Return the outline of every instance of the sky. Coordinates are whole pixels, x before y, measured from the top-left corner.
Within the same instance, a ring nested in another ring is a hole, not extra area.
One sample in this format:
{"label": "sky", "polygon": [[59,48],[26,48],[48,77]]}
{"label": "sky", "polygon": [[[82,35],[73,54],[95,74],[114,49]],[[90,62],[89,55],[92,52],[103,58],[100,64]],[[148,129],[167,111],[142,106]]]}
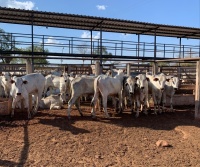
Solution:
{"label": "sky", "polygon": [[[0,0],[0,6],[20,9],[41,11],[83,15],[90,16],[94,16],[127,20],[144,22],[160,24],[181,26],[190,27],[200,28],[200,0],[133,0],[29,0]],[[53,28],[38,27],[34,27],[34,33],[40,35],[61,36],[78,37],[82,38],[86,37],[90,37],[90,33],[88,31],[80,30],[63,29]],[[20,33],[31,33],[31,27],[29,26],[10,24],[0,23],[0,28],[7,32]],[[137,36],[133,34],[127,35],[122,34],[118,33],[103,33],[103,38],[109,39],[113,39],[129,41],[137,41]],[[179,44],[179,39],[175,38],[167,38],[162,37],[157,39],[157,42],[165,43]],[[183,39],[181,44],[195,45],[199,45],[199,40]],[[154,37],[150,36],[141,36],[140,42],[153,42]],[[93,32],[93,38],[99,38],[99,32]],[[49,38],[46,42],[51,42],[54,38]],[[69,63],[65,59],[63,63]]]}

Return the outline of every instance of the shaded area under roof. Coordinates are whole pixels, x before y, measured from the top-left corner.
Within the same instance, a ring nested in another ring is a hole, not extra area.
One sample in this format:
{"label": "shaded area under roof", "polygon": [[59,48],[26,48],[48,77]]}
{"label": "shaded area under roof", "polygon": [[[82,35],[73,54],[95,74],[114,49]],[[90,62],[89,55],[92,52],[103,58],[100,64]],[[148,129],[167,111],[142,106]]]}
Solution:
{"label": "shaded area under roof", "polygon": [[0,22],[7,23],[19,24],[28,25],[40,26],[51,27],[64,28],[84,30],[100,31],[107,32],[115,32],[120,33],[135,34],[150,35],[154,36],[156,31],[156,36],[175,37],[181,38],[185,38],[200,39],[200,28],[187,27],[157,24],[127,20],[115,19],[99,17],[87,16],[82,15],[66,14],[62,13],[46,12],[29,10],[25,10],[9,8],[4,8],[0,7]]}

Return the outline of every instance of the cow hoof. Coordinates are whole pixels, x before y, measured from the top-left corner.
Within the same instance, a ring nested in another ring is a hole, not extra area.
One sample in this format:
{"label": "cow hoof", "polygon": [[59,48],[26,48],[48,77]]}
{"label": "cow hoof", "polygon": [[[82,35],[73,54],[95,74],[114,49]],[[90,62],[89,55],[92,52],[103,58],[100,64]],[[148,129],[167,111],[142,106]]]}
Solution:
{"label": "cow hoof", "polygon": [[96,116],[93,116],[92,114],[92,120],[97,120]]}
{"label": "cow hoof", "polygon": [[135,118],[138,118],[139,116],[139,114],[137,114],[136,113]]}
{"label": "cow hoof", "polygon": [[12,117],[10,114],[9,121],[13,121],[13,116]]}

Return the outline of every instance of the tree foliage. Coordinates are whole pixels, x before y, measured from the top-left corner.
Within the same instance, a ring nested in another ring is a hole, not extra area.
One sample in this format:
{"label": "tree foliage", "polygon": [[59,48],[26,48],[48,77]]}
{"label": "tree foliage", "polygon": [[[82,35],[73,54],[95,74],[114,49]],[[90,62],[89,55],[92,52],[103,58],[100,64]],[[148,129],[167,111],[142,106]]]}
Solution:
{"label": "tree foliage", "polygon": [[[102,46],[102,55],[106,55],[113,56],[111,55],[113,54],[108,52],[106,47],[104,46]],[[96,48],[93,53],[99,55],[101,54],[101,49],[100,46],[97,50]],[[105,63],[108,59],[109,58],[102,58],[103,63]]]}
{"label": "tree foliage", "polygon": [[[12,34],[10,33],[5,33],[5,31],[4,30],[0,28],[0,51],[10,51],[15,48],[14,43],[13,41],[15,40],[12,38]],[[12,60],[13,59],[11,55],[9,54],[4,55],[2,55],[1,54],[1,58],[0,58],[3,64],[4,63],[10,63]],[[3,56],[5,57],[6,56],[6,58],[3,58]]]}
{"label": "tree foliage", "polygon": [[[47,56],[45,55],[41,55],[43,54],[39,55],[37,55],[41,57],[41,59],[34,59],[34,64],[37,63],[43,64],[47,64],[49,63],[47,59],[43,58]],[[21,64],[26,63],[26,59],[24,58],[16,58],[12,60],[12,63]],[[42,46],[34,46],[33,49],[34,52],[43,52],[43,48]],[[22,51],[26,51],[31,52],[32,50],[32,46],[30,46],[28,47],[20,50]],[[47,48],[44,52],[48,52],[48,50]]]}

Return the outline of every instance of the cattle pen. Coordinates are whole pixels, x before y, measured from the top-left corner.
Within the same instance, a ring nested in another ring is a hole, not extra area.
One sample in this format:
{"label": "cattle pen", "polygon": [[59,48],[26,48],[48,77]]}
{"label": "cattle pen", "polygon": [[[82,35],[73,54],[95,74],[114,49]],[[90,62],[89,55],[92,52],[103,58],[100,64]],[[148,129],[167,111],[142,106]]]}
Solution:
{"label": "cattle pen", "polygon": [[[24,87],[19,87],[27,93],[26,99],[20,99],[17,104],[12,103],[14,98],[0,97],[0,166],[56,166],[99,167],[156,166],[199,166],[200,162],[199,157],[200,149],[199,145],[200,129],[200,35],[200,28],[176,26],[100,17],[38,11],[25,10],[0,7],[0,23],[12,25],[16,24],[28,27],[24,33],[9,32],[0,32],[0,58],[6,60],[15,60],[22,59],[24,63],[7,63],[0,62],[0,74],[11,74],[13,83],[20,81],[17,85],[27,84],[27,80],[23,78],[26,74],[39,73],[53,81],[52,74],[58,74],[59,82],[66,86],[70,77],[85,76],[96,77],[111,71],[111,78],[116,74],[113,70],[120,69],[128,76],[135,78],[140,74],[145,75],[152,72],[152,76],[162,74],[180,78],[179,88],[174,95],[173,102],[175,112],[168,111],[157,114],[153,112],[153,100],[150,100],[150,109],[147,116],[142,111],[138,119],[130,109],[130,100],[122,113],[117,112],[110,99],[107,107],[110,118],[105,118],[101,111],[96,113],[96,118],[91,118],[91,96],[82,96],[79,104],[77,100],[75,106],[71,106],[71,120],[67,115],[68,103],[63,103],[60,92],[56,96],[62,103],[62,108],[57,104],[51,107],[58,107],[57,111],[49,108],[39,110],[31,119],[27,119],[23,101],[29,102],[28,107],[31,111],[34,106],[34,96]],[[88,31],[88,37],[68,36],[60,36],[56,34],[36,34],[35,29],[39,27],[46,29],[56,28],[59,32],[60,28],[75,31]],[[131,36],[133,40],[118,40],[118,35]],[[78,93],[87,90],[85,85],[78,85]],[[50,60],[54,63],[39,63],[37,60]],[[16,105],[14,117],[10,117],[13,106]],[[167,43],[166,38],[173,39],[174,43]],[[168,110],[171,105],[168,98],[166,106]],[[31,79],[31,83],[37,85],[38,81]],[[94,33],[99,33],[99,38],[94,38]],[[14,89],[13,94],[18,96],[19,92]],[[62,74],[67,74],[67,80],[63,76],[60,80]],[[80,116],[79,109],[83,111],[83,116]],[[104,34],[109,34],[108,38],[104,38]],[[72,92],[65,92],[66,97]],[[143,37],[149,37],[146,42]],[[192,40],[192,45],[186,42]],[[34,50],[37,46],[41,50]],[[55,103],[49,100],[50,105]]]}

